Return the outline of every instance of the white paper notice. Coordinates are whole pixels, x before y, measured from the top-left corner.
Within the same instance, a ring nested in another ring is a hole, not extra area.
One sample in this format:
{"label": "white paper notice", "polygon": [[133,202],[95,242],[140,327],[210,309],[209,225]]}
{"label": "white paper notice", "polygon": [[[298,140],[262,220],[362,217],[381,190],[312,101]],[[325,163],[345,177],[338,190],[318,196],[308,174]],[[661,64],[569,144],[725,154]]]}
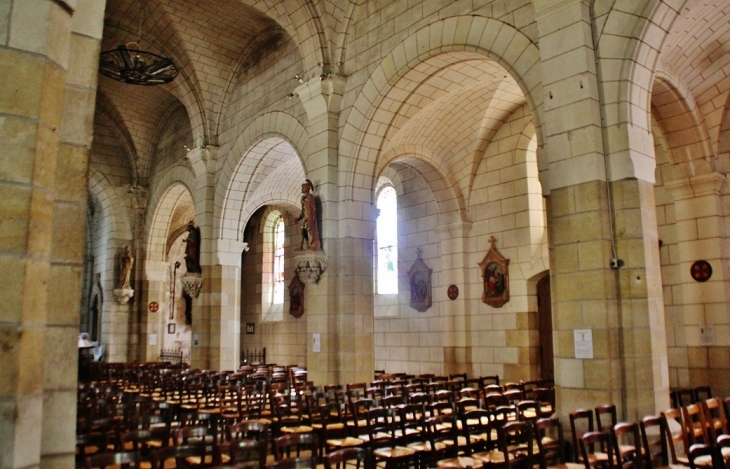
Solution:
{"label": "white paper notice", "polygon": [[593,352],[592,329],[576,329],[574,332],[574,337],[575,359],[593,359]]}
{"label": "white paper notice", "polygon": [[701,345],[714,345],[715,341],[714,326],[712,325],[700,325],[699,328],[700,337],[700,341]]}
{"label": "white paper notice", "polygon": [[319,333],[313,333],[312,340],[312,352],[317,353],[321,352],[321,337]]}
{"label": "white paper notice", "polygon": [[154,334],[149,334],[148,339],[148,345],[154,346],[152,345],[157,345],[157,334],[156,334],[152,333]]}

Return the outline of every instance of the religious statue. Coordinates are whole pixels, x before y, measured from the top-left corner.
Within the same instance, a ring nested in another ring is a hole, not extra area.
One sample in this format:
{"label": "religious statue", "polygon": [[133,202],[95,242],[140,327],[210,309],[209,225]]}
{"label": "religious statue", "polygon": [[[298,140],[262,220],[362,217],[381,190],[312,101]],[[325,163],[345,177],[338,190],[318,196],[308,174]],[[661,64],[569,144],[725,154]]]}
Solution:
{"label": "religious statue", "polygon": [[302,210],[300,216],[295,220],[300,222],[301,237],[300,250],[304,250],[304,242],[306,241],[309,250],[320,250],[321,246],[318,229],[315,197],[310,191],[314,189],[313,183],[308,178],[302,186],[302,191],[301,204]]}
{"label": "religious statue", "polygon": [[134,263],[134,259],[131,255],[131,249],[129,246],[125,246],[123,254],[120,256],[119,267],[119,276],[118,289],[131,289],[130,282],[131,271]]}
{"label": "religious statue", "polygon": [[185,258],[187,273],[202,273],[202,269],[200,265],[200,230],[198,226],[197,228],[193,219],[188,224],[187,228],[188,234],[187,238],[182,241],[186,243],[186,253]]}

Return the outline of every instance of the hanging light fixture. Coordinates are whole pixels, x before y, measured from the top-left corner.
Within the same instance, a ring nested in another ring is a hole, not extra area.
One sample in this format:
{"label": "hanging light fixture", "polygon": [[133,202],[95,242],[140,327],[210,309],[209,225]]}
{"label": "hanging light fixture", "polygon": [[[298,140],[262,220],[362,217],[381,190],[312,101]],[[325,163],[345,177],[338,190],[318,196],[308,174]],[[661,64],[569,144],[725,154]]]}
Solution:
{"label": "hanging light fixture", "polygon": [[145,50],[141,50],[140,45],[142,33],[142,25],[144,4],[142,0],[140,10],[138,37],[136,42],[131,42],[110,50],[100,53],[100,73],[108,77],[124,83],[142,85],[155,85],[167,83],[173,80],[178,75],[178,69],[171,59]]}

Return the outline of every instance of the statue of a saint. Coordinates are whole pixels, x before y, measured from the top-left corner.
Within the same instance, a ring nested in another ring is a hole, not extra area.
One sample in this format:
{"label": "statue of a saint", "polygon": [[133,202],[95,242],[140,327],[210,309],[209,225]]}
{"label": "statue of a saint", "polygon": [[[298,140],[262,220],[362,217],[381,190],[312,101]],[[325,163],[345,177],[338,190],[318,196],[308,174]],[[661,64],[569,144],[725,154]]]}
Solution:
{"label": "statue of a saint", "polygon": [[186,243],[186,254],[185,258],[187,273],[202,273],[199,256],[200,252],[200,230],[198,226],[197,228],[193,219],[188,224],[187,228],[188,234],[187,238],[182,241]]}
{"label": "statue of a saint", "polygon": [[131,250],[130,246],[125,246],[124,253],[120,256],[119,267],[119,277],[118,288],[123,289],[131,289],[130,282],[131,271],[134,263],[134,259],[131,255]]}
{"label": "statue of a saint", "polygon": [[295,220],[300,222],[301,238],[300,248],[302,251],[306,240],[308,250],[321,250],[321,245],[319,236],[316,212],[316,203],[314,195],[310,192],[314,187],[312,182],[307,178],[306,181],[302,186],[301,206],[302,210],[300,216]]}

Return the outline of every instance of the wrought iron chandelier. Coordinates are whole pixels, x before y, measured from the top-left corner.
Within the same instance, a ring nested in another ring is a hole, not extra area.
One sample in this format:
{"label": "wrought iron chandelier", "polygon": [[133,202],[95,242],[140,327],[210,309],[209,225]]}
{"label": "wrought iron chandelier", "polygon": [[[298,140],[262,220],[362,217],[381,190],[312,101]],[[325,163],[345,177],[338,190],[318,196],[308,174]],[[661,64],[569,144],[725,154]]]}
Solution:
{"label": "wrought iron chandelier", "polygon": [[124,83],[140,85],[156,85],[170,82],[177,76],[178,70],[172,59],[141,49],[139,43],[141,42],[144,1],[140,1],[139,29],[137,41],[118,46],[117,48],[105,51],[100,54],[100,73],[110,78]]}

